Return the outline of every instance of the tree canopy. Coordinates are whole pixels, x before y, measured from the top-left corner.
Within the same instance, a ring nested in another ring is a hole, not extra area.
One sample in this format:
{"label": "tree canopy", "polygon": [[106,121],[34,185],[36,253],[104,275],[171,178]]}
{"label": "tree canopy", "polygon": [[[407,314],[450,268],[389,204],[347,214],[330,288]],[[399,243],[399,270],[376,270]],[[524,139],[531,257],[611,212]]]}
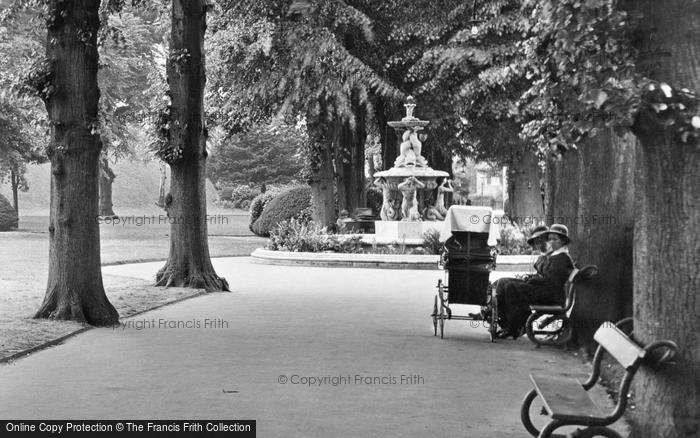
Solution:
{"label": "tree canopy", "polygon": [[231,184],[266,183],[287,183],[293,180],[298,180],[303,166],[301,155],[308,141],[305,126],[294,126],[278,121],[270,124],[258,125],[252,127],[244,132],[227,136],[225,134],[215,135],[217,131],[210,132],[210,140],[216,139],[213,143],[207,168],[207,174],[214,184],[220,187]]}
{"label": "tree canopy", "polygon": [[222,7],[212,26],[211,48],[212,78],[209,97],[214,119],[229,132],[235,132],[276,115],[301,113],[312,121],[332,120],[339,118],[354,124],[353,98],[357,98],[361,105],[369,105],[368,96],[372,93],[388,96],[402,95],[399,91],[368,65],[349,51],[343,44],[346,34],[370,42],[373,36],[369,19],[350,4],[334,0],[323,0],[309,5],[307,11],[291,8],[296,3],[273,1],[245,1]]}

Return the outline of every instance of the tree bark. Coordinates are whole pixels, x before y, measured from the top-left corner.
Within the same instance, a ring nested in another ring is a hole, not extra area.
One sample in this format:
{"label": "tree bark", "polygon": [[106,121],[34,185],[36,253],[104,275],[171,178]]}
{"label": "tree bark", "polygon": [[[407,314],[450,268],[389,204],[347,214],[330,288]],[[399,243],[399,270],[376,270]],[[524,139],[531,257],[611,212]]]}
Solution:
{"label": "tree bark", "polygon": [[634,217],[634,176],[635,138],[631,135],[619,138],[612,129],[604,129],[595,137],[582,144],[580,151],[580,175],[578,220],[577,233],[572,235],[571,250],[580,266],[594,264],[598,266],[598,275],[588,282],[581,283],[577,288],[576,304],[572,316],[576,330],[575,342],[589,355],[596,347],[592,336],[603,321],[616,321],[632,314],[632,245]]}
{"label": "tree bark", "polygon": [[365,205],[365,181],[364,177],[365,159],[364,155],[366,135],[363,121],[358,119],[354,132],[348,125],[344,125],[336,138],[335,155],[336,182],[338,203],[338,211],[345,210],[351,213],[357,208]]}
{"label": "tree bark", "polygon": [[366,158],[368,171],[371,178],[373,176],[376,171],[374,156],[369,154]]}
{"label": "tree bark", "polygon": [[351,165],[351,187],[353,191],[352,205],[352,209],[366,206],[365,168],[365,145],[367,137],[366,118],[365,109],[359,105],[356,105],[356,126],[352,136],[353,143]]}
{"label": "tree bark", "polygon": [[173,0],[170,56],[167,65],[167,74],[172,104],[170,115],[170,149],[181,151],[181,158],[171,161],[171,181],[170,192],[166,197],[166,208],[171,225],[169,258],[165,265],[156,275],[156,286],[203,288],[208,292],[229,290],[228,282],[217,275],[211,263],[208,246],[206,196],[205,190],[206,152],[203,102],[205,79],[205,60],[203,50],[204,34],[206,27],[206,6],[204,0]]}
{"label": "tree bark", "polygon": [[18,195],[20,180],[20,176],[17,171],[13,168],[11,171],[11,186],[13,198],[13,207],[16,213],[19,219],[18,199]]}
{"label": "tree bark", "polygon": [[562,157],[549,157],[546,172],[545,197],[545,217],[547,226],[556,223],[567,225],[571,236],[577,235],[577,225],[575,219],[578,215],[580,174],[579,159],[579,150],[572,149],[563,153]]}
{"label": "tree bark", "polygon": [[114,218],[116,215],[113,210],[112,195],[112,188],[113,180],[117,177],[109,166],[108,159],[103,155],[100,159],[99,184],[99,216],[104,217],[109,217]]}
{"label": "tree bark", "polygon": [[47,58],[52,62],[53,76],[53,92],[45,101],[52,129],[48,153],[51,163],[51,188],[49,242],[49,272],[45,298],[35,317],[77,321],[99,326],[112,325],[118,321],[118,314],[105,295],[101,274],[99,225],[97,221],[98,193],[98,160],[102,147],[97,131],[99,90],[97,83],[98,57],[96,36],[99,26],[99,1],[85,0],[52,0],[49,5],[50,16],[47,39]]}
{"label": "tree bark", "polygon": [[352,173],[352,150],[354,145],[352,143],[352,133],[348,125],[339,122],[334,124],[333,135],[333,142],[335,178],[335,183],[337,191],[337,211],[345,210],[351,212],[353,200]]}
{"label": "tree bark", "polygon": [[350,173],[351,180],[350,185],[352,197],[350,204],[351,208],[350,212],[357,208],[366,206],[365,177],[365,142],[366,136],[361,133],[355,133],[353,140],[351,175]]}
{"label": "tree bark", "polygon": [[436,170],[441,170],[449,173],[451,178],[453,173],[452,166],[453,156],[448,144],[448,136],[443,132],[438,132],[432,130],[423,144],[423,155],[426,159],[430,167]]}
{"label": "tree bark", "polygon": [[511,165],[508,166],[508,177],[507,188],[509,201],[507,215],[514,221],[520,224],[544,222],[544,206],[540,183],[541,179],[540,174],[541,173],[536,155],[532,152],[524,149],[515,159],[511,160]]}
{"label": "tree bark", "polygon": [[[634,334],[639,341],[647,343],[661,339],[671,339],[678,344],[680,353],[676,365],[641,370],[634,384],[639,415],[634,416],[633,437],[695,437],[700,429],[700,341],[700,277],[697,270],[700,265],[700,241],[696,238],[700,231],[700,171],[700,148],[695,144],[683,143],[679,138],[676,125],[666,126],[657,117],[655,112],[642,107],[634,126],[640,145],[637,152],[635,189],[637,221],[634,232]],[[698,94],[700,89],[700,2],[675,0],[661,2],[641,0],[632,4],[643,14],[640,25],[644,39],[638,66],[641,72],[652,79],[666,83],[677,89],[687,88]]]}
{"label": "tree bark", "polygon": [[386,102],[383,98],[379,97],[375,106],[375,111],[380,138],[382,153],[382,168],[385,170],[392,168],[397,157],[398,157],[399,139],[394,129],[388,126],[387,122],[398,119],[393,117],[396,112],[391,109],[390,103]]}
{"label": "tree bark", "polygon": [[159,184],[159,192],[158,199],[156,205],[164,209],[166,208],[166,190],[167,172],[167,168],[165,163],[161,162],[159,168],[160,173]]}
{"label": "tree bark", "polygon": [[309,181],[312,191],[312,218],[314,222],[323,226],[333,227],[336,221],[334,183],[333,158],[332,143],[325,134],[325,130],[321,125],[311,124],[309,127],[309,134],[315,156],[312,159]]}

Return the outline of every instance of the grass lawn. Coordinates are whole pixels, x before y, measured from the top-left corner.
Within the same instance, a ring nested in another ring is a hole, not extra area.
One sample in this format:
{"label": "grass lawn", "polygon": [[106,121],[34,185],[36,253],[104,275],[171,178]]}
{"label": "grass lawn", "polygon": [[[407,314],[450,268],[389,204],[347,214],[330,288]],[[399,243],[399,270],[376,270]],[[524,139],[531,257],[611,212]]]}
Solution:
{"label": "grass lawn", "polygon": [[[49,218],[45,216],[21,216],[18,231],[0,233],[0,340],[0,359],[72,332],[82,327],[78,323],[31,319],[33,314],[37,311],[44,297],[48,272],[48,230]],[[170,226],[155,213],[155,221],[153,215],[119,210],[122,220],[118,223],[104,223],[100,225],[101,237],[101,260],[103,265],[139,261],[166,260],[168,255]],[[158,288],[140,280],[117,276],[103,275],[104,286],[108,297],[122,318],[185,297],[200,294],[201,290],[177,288]],[[248,228],[248,213],[240,210],[216,210],[210,213],[211,219],[208,226],[210,256],[215,257],[249,255],[255,248],[264,246],[266,240],[253,235]]]}

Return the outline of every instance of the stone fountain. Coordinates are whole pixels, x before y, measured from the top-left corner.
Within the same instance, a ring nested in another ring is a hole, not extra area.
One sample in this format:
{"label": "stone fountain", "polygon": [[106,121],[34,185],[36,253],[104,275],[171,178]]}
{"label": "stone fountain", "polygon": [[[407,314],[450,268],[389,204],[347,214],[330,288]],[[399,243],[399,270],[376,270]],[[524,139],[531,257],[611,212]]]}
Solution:
{"label": "stone fountain", "polygon": [[[400,153],[391,169],[378,172],[373,175],[375,185],[382,189],[383,202],[380,214],[381,221],[375,222],[375,239],[380,243],[402,242],[409,243],[422,243],[424,233],[430,229],[439,229],[445,216],[444,193],[452,191],[448,172],[431,169],[425,158],[421,155],[422,143],[426,139],[426,135],[419,132],[431,122],[416,118],[413,114],[416,105],[413,97],[409,96],[405,105],[407,115],[399,121],[391,121],[387,123],[401,135]],[[438,188],[436,198],[431,202],[431,194]]]}

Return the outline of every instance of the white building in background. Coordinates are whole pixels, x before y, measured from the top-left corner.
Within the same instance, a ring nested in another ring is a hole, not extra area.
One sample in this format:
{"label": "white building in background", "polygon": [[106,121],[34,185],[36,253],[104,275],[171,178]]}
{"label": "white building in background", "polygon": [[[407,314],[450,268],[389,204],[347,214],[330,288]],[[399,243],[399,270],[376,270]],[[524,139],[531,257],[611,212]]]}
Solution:
{"label": "white building in background", "polygon": [[502,209],[507,195],[506,167],[495,167],[485,162],[480,162],[475,164],[476,178],[476,186],[474,192],[469,196],[484,197],[489,197],[493,198],[495,203],[494,207]]}

